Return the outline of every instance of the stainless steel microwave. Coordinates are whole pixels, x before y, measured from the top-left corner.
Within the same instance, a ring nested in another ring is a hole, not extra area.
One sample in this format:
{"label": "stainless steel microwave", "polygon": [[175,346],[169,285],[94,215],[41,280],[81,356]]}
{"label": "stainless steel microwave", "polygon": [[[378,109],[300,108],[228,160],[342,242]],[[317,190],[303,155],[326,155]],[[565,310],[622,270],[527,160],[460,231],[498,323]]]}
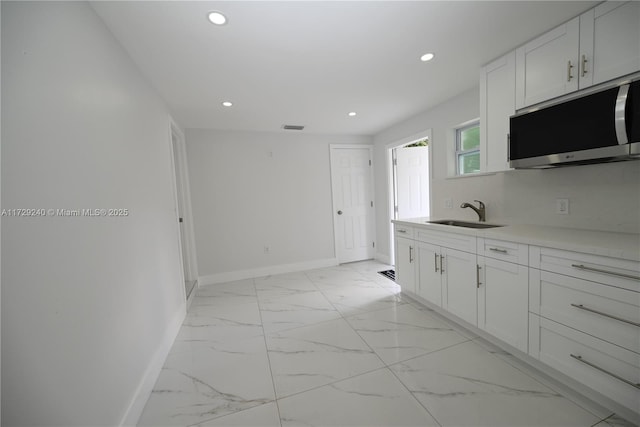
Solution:
{"label": "stainless steel microwave", "polygon": [[597,87],[550,102],[520,111],[510,118],[509,153],[510,166],[514,168],[548,168],[552,167],[640,159],[640,72],[621,80],[603,84]]}

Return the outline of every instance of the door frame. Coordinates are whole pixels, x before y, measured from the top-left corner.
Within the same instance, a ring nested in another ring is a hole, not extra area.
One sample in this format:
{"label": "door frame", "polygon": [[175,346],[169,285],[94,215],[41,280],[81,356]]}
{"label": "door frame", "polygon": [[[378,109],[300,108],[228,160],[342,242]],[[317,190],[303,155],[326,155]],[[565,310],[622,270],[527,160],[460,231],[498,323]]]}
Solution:
{"label": "door frame", "polygon": [[[338,258],[338,232],[336,218],[336,207],[334,204],[334,188],[331,160],[332,156],[331,154],[334,149],[368,149],[369,153],[369,157],[371,161],[371,165],[369,169],[369,180],[371,192],[371,200],[373,203],[373,209],[371,209],[371,235],[374,245],[376,241],[376,223],[375,208],[376,204],[375,197],[374,174],[374,169],[375,165],[374,160],[374,145],[370,144],[329,144],[330,179],[331,185],[331,195],[332,217],[334,236],[334,252],[337,263],[340,264],[340,260]],[[374,247],[372,249],[372,258],[375,258],[378,249]]]}
{"label": "door frame", "polygon": [[385,158],[387,177],[387,217],[388,221],[386,225],[389,238],[389,264],[394,266],[395,252],[395,239],[393,227],[391,221],[395,219],[395,184],[393,160],[393,149],[401,147],[421,140],[427,138],[429,141],[429,206],[430,214],[432,210],[433,194],[432,188],[433,176],[433,148],[432,127],[423,131],[400,139],[385,145]]}
{"label": "door frame", "polygon": [[[196,287],[198,286],[197,279],[197,264],[191,200],[186,151],[186,141],[185,136],[177,123],[169,116],[169,142],[172,172],[173,193],[175,206],[175,212],[177,228],[177,235],[180,254],[180,262],[183,278],[181,285],[184,293],[184,282],[189,281],[196,281]],[[182,204],[184,225],[181,233],[179,222],[180,215],[179,208]],[[184,245],[181,243],[184,237]],[[186,266],[184,261],[186,259]]]}

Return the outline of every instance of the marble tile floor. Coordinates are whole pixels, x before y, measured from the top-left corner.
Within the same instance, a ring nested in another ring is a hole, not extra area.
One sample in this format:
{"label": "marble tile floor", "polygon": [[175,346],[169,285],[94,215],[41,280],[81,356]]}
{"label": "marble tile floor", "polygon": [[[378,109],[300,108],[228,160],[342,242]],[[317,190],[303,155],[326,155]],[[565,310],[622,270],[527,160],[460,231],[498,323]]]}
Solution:
{"label": "marble tile floor", "polygon": [[329,268],[266,277],[204,287],[199,289],[143,412],[139,426],[504,426],[568,426],[627,427],[631,425],[613,414],[573,401],[534,376],[533,372],[520,369],[502,352],[480,338],[402,295],[397,284],[376,273],[390,267],[372,260]]}

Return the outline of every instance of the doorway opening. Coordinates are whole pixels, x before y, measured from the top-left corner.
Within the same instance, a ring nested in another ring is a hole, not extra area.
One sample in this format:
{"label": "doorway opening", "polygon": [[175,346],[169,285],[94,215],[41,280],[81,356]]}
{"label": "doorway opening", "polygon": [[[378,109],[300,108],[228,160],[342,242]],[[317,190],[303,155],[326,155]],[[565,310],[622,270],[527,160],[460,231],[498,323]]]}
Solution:
{"label": "doorway opening", "polygon": [[192,239],[191,238],[193,230],[191,226],[190,204],[186,168],[186,149],[183,135],[175,126],[171,126],[171,141],[173,156],[173,163],[175,174],[176,196],[179,233],[179,240],[184,281],[185,293],[185,299],[188,301],[196,285],[193,263]]}
{"label": "doorway opening", "polygon": [[[389,220],[414,218],[430,216],[431,196],[430,186],[431,182],[431,159],[430,152],[431,130],[422,133],[397,142],[388,146],[389,194]],[[393,264],[395,253],[395,240],[392,226],[390,228],[390,264]]]}

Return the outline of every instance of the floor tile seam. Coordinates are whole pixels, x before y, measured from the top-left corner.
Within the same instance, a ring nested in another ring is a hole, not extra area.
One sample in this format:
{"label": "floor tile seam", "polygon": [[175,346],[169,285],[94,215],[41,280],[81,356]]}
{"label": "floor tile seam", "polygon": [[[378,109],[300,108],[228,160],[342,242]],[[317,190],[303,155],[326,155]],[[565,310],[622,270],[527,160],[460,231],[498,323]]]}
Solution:
{"label": "floor tile seam", "polygon": [[464,341],[458,342],[439,349],[431,350],[419,355],[412,356],[406,359],[398,361],[385,365],[391,369],[393,366],[403,364],[411,361],[425,356],[434,354],[441,351],[447,350],[460,345],[474,341],[463,336]]}
{"label": "floor tile seam", "polygon": [[192,424],[187,424],[183,427],[197,427],[201,426],[206,423],[216,420],[221,419],[225,417],[234,415],[266,405],[277,402],[275,398],[267,402],[256,404],[255,406],[251,406],[240,410],[227,413],[211,418],[207,418],[206,420],[202,420]]}
{"label": "floor tile seam", "polygon": [[378,371],[389,368],[385,366],[380,366],[363,372],[346,377],[337,379],[328,383],[320,384],[308,389],[302,390],[280,397],[276,396],[276,401],[285,400],[295,396],[301,395],[309,392],[317,390],[321,388],[334,385],[338,383],[352,379]]}
{"label": "floor tile seam", "polygon": [[[258,311],[263,334],[262,335],[267,359],[267,363],[269,368],[269,372],[271,379],[272,386],[274,399],[276,407],[277,414],[280,425],[282,427],[282,418],[280,414],[280,409],[277,400],[277,391],[275,385],[275,381],[271,362],[269,352],[269,348],[267,342],[266,332],[264,328],[264,322],[262,316],[262,311],[258,302]],[[255,278],[251,280],[253,280],[254,288],[256,288],[255,282]]]}
{"label": "floor tile seam", "polygon": [[[265,331],[265,337],[268,336],[272,337],[271,336],[279,334],[283,332],[288,332],[302,328],[313,326],[321,325],[321,324],[330,322],[338,320],[343,320],[347,321],[341,316],[331,319],[322,320],[317,322],[306,324],[285,329],[271,332],[267,333]],[[336,311],[340,316],[340,314],[336,309]]]}
{"label": "floor tile seam", "polygon": [[[490,353],[494,357],[506,363],[537,383],[559,395],[597,418],[603,416],[594,412],[595,408],[589,408],[587,404],[580,401],[580,399],[574,399],[571,393],[567,394],[563,389],[553,382],[553,378],[534,367],[529,365],[525,362],[520,360],[507,351],[506,352],[510,357],[500,357],[500,355],[493,353],[476,341],[481,341],[502,351],[502,349],[480,336],[471,340]],[[598,422],[598,423],[614,415],[611,411],[606,417]],[[586,396],[585,399],[589,400]]]}
{"label": "floor tile seam", "polygon": [[[390,364],[387,368],[391,373],[408,392],[415,401],[429,414],[439,427],[442,427],[442,424],[440,422],[421,400],[417,397],[415,393],[410,390],[409,388],[396,373],[392,368]],[[403,363],[402,361],[397,363]]]}

